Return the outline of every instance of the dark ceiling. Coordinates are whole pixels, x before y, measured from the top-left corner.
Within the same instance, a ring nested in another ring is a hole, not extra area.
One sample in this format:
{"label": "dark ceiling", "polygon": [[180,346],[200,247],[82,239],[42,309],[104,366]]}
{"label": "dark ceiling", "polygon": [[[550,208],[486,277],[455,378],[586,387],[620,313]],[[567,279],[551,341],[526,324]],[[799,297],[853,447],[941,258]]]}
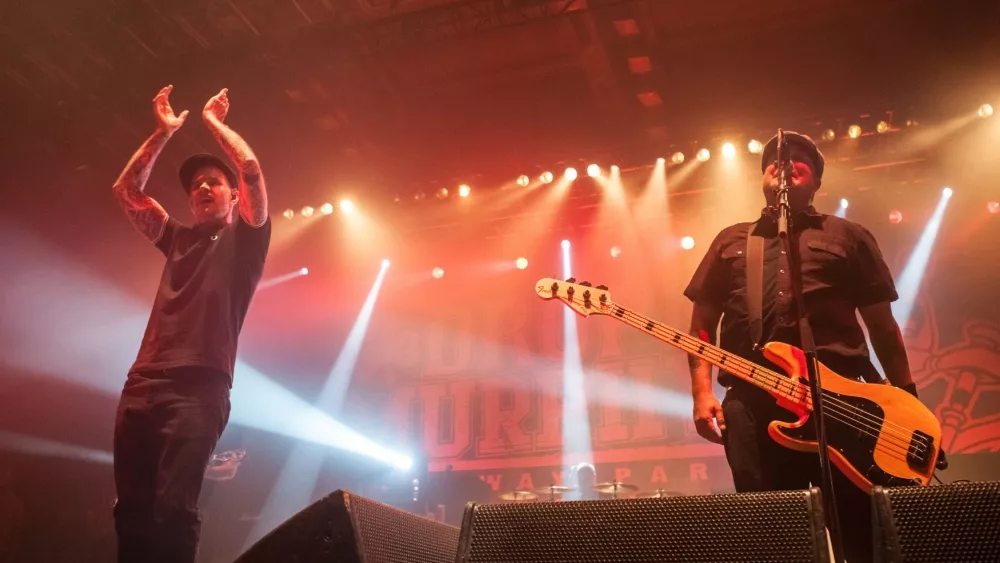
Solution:
{"label": "dark ceiling", "polygon": [[[655,0],[76,0],[8,0],[0,10],[0,60],[8,149],[2,157],[7,169],[33,175],[41,166],[109,185],[134,149],[151,130],[150,99],[163,84],[175,84],[174,107],[197,114],[207,97],[228,86],[233,106],[228,121],[249,140],[282,187],[277,203],[293,205],[342,184],[362,185],[375,192],[397,193],[415,184],[477,177],[505,177],[539,166],[581,158],[626,159],[662,154],[670,146],[797,123],[833,122],[864,112],[905,111],[948,112],[996,95],[998,85],[998,3],[871,0],[732,0],[722,2]],[[191,119],[164,155],[168,172],[189,152],[216,148],[197,119]]]}

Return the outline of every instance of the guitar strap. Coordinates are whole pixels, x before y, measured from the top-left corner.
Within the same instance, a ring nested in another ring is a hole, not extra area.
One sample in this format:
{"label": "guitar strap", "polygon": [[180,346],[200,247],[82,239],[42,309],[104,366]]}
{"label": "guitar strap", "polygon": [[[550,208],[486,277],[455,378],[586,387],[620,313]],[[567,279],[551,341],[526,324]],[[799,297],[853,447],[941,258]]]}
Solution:
{"label": "guitar strap", "polygon": [[764,238],[754,234],[757,223],[753,223],[748,229],[747,238],[746,271],[747,284],[746,289],[749,326],[749,334],[755,350],[761,346],[763,324],[762,315],[762,310]]}

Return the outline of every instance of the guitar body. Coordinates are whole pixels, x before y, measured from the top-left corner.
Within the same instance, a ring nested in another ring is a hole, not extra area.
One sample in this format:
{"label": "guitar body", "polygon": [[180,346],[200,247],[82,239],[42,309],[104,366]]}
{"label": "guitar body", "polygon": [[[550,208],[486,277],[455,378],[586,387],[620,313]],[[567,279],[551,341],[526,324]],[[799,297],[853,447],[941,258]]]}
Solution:
{"label": "guitar body", "polygon": [[[937,460],[941,436],[940,424],[930,411],[917,399],[902,389],[886,385],[864,383],[842,377],[819,363],[820,379],[823,391],[828,446],[830,461],[857,486],[869,493],[874,485],[889,486],[926,485],[931,479]],[[812,409],[803,402],[794,402],[778,396],[778,405],[800,415],[797,422],[774,421],[769,426],[769,436],[782,446],[799,451],[817,452],[818,446],[809,416]],[[764,355],[788,374],[789,380],[807,382],[808,374],[804,354],[800,349],[784,343],[772,342],[764,346]]]}
{"label": "guitar body", "polygon": [[[830,461],[857,486],[869,494],[873,486],[927,485],[932,477],[940,450],[941,428],[936,418],[919,400],[903,390],[888,385],[868,384],[844,378],[820,364],[821,386]],[[797,422],[772,421],[768,428],[770,437],[782,446],[798,451],[817,452],[818,445],[810,416],[812,408],[805,357],[803,351],[788,344],[773,342],[764,346],[764,355],[785,372],[775,371],[735,355],[697,336],[671,328],[613,302],[606,286],[593,286],[587,282],[577,284],[574,277],[564,281],[544,277],[535,284],[535,293],[544,300],[558,299],[582,316],[605,315],[631,326],[768,392],[777,399],[777,404],[799,416]]]}

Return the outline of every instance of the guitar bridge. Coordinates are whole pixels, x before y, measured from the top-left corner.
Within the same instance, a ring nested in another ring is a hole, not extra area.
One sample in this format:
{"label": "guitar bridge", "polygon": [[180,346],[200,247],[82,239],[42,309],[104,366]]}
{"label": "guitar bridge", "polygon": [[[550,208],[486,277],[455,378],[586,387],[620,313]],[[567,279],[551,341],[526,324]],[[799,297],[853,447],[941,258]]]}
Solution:
{"label": "guitar bridge", "polygon": [[919,430],[915,430],[911,438],[907,451],[907,461],[910,466],[925,471],[928,469],[936,451],[937,447],[931,436]]}

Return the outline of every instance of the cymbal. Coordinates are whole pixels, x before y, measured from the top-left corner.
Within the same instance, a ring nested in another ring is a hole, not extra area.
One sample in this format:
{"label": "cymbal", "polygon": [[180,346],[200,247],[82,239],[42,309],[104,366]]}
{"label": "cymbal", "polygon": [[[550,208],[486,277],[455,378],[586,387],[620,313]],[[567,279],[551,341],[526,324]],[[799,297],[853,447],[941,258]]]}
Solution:
{"label": "cymbal", "polygon": [[553,485],[544,487],[540,488],[536,488],[533,492],[540,494],[561,494],[570,491],[577,490],[573,487]]}
{"label": "cymbal", "polygon": [[531,491],[521,490],[517,490],[499,495],[499,500],[514,501],[528,501],[537,499],[537,495]]}
{"label": "cymbal", "polygon": [[674,491],[662,490],[663,489],[649,492],[642,492],[635,495],[636,498],[667,498],[674,497],[685,496],[684,493]]}
{"label": "cymbal", "polygon": [[600,493],[611,494],[626,491],[638,491],[639,487],[636,485],[617,482],[608,482],[606,483],[598,483],[593,486],[593,490]]}

